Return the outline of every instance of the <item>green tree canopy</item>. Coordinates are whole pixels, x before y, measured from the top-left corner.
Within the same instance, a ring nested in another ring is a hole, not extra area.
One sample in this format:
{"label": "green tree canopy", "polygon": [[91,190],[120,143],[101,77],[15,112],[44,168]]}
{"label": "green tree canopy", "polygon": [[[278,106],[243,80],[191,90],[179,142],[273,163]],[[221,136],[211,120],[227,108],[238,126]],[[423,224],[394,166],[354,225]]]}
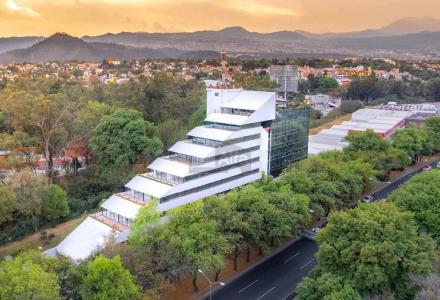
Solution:
{"label": "green tree canopy", "polygon": [[91,147],[98,160],[99,167],[101,171],[123,171],[133,166],[139,155],[143,154],[154,157],[160,154],[162,150],[162,144],[160,140],[156,135],[155,128],[153,124],[144,120],[141,113],[130,109],[120,109],[109,115],[104,116],[98,124],[94,131],[91,143]]}
{"label": "green tree canopy", "polygon": [[405,128],[397,131],[394,136],[392,144],[395,148],[402,150],[415,160],[419,158],[423,155],[432,155],[434,148],[434,143],[430,135],[429,131],[425,129],[415,128]]}
{"label": "green tree canopy", "polygon": [[35,262],[25,254],[22,254],[9,261],[5,260],[0,263],[0,299],[15,299],[32,300],[36,299],[43,300],[53,300],[60,299],[59,292],[60,287],[58,282],[57,277],[54,273],[46,272],[41,265]]}
{"label": "green tree canopy", "polygon": [[368,130],[361,132],[353,132],[349,133],[346,139],[350,144],[343,150],[347,152],[370,151],[377,152],[386,151],[391,147],[390,143],[386,140],[382,138],[372,130]]}
{"label": "green tree canopy", "polygon": [[389,198],[396,206],[405,211],[413,213],[416,220],[422,230],[431,234],[440,243],[440,170],[432,170],[434,171],[424,172],[412,178],[406,183],[392,194]]}
{"label": "green tree canopy", "polygon": [[193,288],[197,290],[196,280],[198,275],[198,269],[202,269],[206,272],[216,272],[224,266],[226,256],[231,250],[232,246],[228,243],[228,239],[221,233],[218,222],[216,220],[208,218],[203,211],[203,207],[204,203],[201,201],[197,201],[172,210],[169,214],[170,218],[169,222],[162,233],[162,239],[166,241],[186,259],[190,267],[190,271],[193,277]]}
{"label": "green tree canopy", "polygon": [[116,256],[110,259],[102,256],[98,256],[87,264],[87,271],[80,288],[82,299],[95,300],[109,300],[113,299],[130,300],[135,299],[139,294],[139,288],[136,284],[133,277],[122,265],[120,257]]}
{"label": "green tree canopy", "polygon": [[426,120],[425,124],[429,132],[429,134],[433,141],[434,145],[434,150],[436,151],[440,151],[440,117],[433,117]]}
{"label": "green tree canopy", "polygon": [[392,204],[382,203],[362,204],[357,208],[341,212],[335,212],[330,215],[328,225],[318,233],[319,250],[317,256],[319,264],[318,269],[324,273],[330,273],[336,276],[340,277],[363,295],[368,293],[379,294],[387,289],[395,291],[397,295],[403,296],[407,293],[408,275],[412,273],[426,274],[431,271],[434,254],[434,242],[427,236],[418,236],[417,226],[410,213],[402,212]]}
{"label": "green tree canopy", "polygon": [[322,274],[318,271],[314,271],[312,275],[304,279],[297,288],[298,294],[300,300],[361,300],[362,298],[360,294],[355,290],[349,284],[345,282],[343,278],[336,276],[330,273],[324,273]]}
{"label": "green tree canopy", "polygon": [[234,85],[239,87],[243,87],[244,89],[253,90],[272,90],[276,88],[277,87],[277,83],[273,81],[267,76],[263,76],[257,75],[253,73],[241,73],[243,74],[238,74],[234,79]]}
{"label": "green tree canopy", "polygon": [[380,137],[373,130],[368,130],[361,132],[352,132],[346,137],[349,144],[343,151],[353,160],[368,162],[379,174],[376,175],[388,176],[389,171],[396,169],[402,169],[410,164],[407,154],[402,150],[392,147],[388,141]]}
{"label": "green tree canopy", "polygon": [[69,208],[67,194],[59,185],[52,184],[49,189],[47,197],[43,200],[42,209],[42,215],[46,218],[51,221],[59,218],[68,216],[69,212]]}
{"label": "green tree canopy", "polygon": [[9,187],[4,184],[0,184],[0,224],[4,223],[4,222],[12,220],[12,214],[16,207],[16,198],[14,193]]}

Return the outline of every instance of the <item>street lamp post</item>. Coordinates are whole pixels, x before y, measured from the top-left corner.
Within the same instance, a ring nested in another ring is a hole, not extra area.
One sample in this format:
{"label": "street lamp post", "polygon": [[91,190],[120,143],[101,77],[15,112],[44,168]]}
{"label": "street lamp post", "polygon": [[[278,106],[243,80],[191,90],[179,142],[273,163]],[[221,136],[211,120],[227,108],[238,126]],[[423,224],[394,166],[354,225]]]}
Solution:
{"label": "street lamp post", "polygon": [[198,269],[198,272],[202,274],[207,280],[209,284],[209,296],[210,300],[212,300],[212,286],[216,284],[218,284],[222,286],[223,286],[226,284],[222,282],[212,282],[209,278],[203,271],[204,270]]}

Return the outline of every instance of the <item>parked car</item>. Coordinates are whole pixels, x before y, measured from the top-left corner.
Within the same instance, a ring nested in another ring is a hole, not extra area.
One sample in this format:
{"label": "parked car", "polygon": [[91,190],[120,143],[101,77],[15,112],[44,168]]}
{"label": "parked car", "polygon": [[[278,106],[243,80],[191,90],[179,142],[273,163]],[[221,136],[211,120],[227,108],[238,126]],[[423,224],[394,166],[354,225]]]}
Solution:
{"label": "parked car", "polygon": [[374,200],[373,196],[369,195],[367,196],[365,196],[362,200],[362,202],[367,203],[373,202]]}
{"label": "parked car", "polygon": [[426,165],[423,167],[423,171],[428,171],[432,169],[431,165]]}

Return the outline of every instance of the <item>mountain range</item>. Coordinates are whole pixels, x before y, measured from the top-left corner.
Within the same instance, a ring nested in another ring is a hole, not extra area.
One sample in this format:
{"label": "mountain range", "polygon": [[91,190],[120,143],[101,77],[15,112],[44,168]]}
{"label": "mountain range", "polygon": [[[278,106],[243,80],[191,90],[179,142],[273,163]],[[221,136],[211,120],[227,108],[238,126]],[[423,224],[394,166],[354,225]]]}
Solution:
{"label": "mountain range", "polygon": [[97,36],[85,36],[77,38],[65,34],[59,33],[47,38],[35,36],[29,37],[0,38],[0,63],[21,62],[27,61],[32,62],[63,60],[97,61],[110,57],[122,59],[155,58],[217,58],[219,50],[225,50],[236,56],[257,57],[275,57],[296,56],[300,54],[304,56],[315,55],[371,55],[377,53],[400,56],[402,53],[434,56],[440,54],[440,20],[428,17],[423,18],[407,18],[399,20],[379,29],[340,33],[330,33],[316,34],[304,31],[281,31],[269,33],[251,32],[241,27],[229,27],[217,31],[209,30],[192,32],[172,33],[124,32],[115,34],[111,33]]}

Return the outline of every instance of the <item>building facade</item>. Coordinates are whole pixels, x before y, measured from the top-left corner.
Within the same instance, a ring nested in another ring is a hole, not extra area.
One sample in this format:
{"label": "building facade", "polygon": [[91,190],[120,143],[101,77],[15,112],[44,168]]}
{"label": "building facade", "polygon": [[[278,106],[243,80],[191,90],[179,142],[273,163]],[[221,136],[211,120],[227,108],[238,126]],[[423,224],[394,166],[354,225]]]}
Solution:
{"label": "building facade", "polygon": [[298,66],[294,65],[272,65],[269,72],[271,80],[276,81],[280,88],[280,92],[286,93],[288,92],[292,92],[296,93],[298,90],[298,83],[299,77]]}
{"label": "building facade", "polygon": [[[125,185],[126,191],[113,195],[103,203],[99,212],[90,216],[54,250],[58,254],[66,255],[78,260],[85,258],[105,243],[105,237],[112,231],[121,239],[128,236],[129,228],[141,207],[153,200],[158,203],[157,210],[163,212],[209,196],[228,191],[232,189],[261,179],[264,174],[278,175],[285,166],[307,156],[308,116],[308,109],[276,112],[276,92],[245,91],[240,89],[221,87],[222,88],[207,88],[207,115],[204,125],[192,129],[187,135],[187,139],[178,142],[169,149],[167,155],[156,159],[148,168],[148,172],[135,176]],[[108,230],[103,229],[102,224],[108,225]],[[81,237],[81,242],[76,241]]]}

